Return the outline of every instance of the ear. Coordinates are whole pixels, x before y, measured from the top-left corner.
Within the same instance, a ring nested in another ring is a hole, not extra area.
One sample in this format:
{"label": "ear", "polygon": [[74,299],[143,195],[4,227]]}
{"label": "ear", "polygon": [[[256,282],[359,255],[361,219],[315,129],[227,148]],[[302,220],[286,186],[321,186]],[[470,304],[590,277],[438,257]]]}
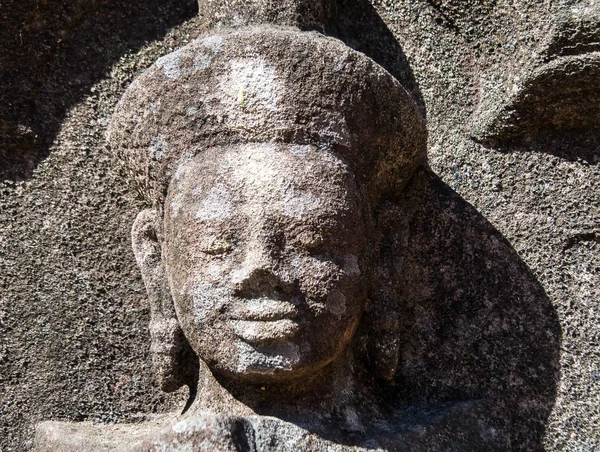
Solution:
{"label": "ear", "polygon": [[371,283],[370,302],[365,314],[365,324],[367,332],[367,351],[370,364],[377,376],[386,380],[392,380],[396,375],[399,366],[400,350],[402,340],[400,328],[400,313],[402,306],[400,302],[399,285],[401,279],[402,265],[409,234],[407,215],[396,205],[389,201],[380,206],[377,215],[377,229],[382,234],[379,238],[379,254],[376,259],[377,265],[377,271]]}
{"label": "ear", "polygon": [[158,229],[160,218],[156,210],[145,210],[140,212],[134,222],[132,229],[132,245],[137,264],[141,272],[150,305],[150,315],[151,351],[153,366],[159,385],[164,392],[173,392],[182,386],[187,385],[193,388],[197,380],[198,366],[198,359],[184,336],[177,319],[162,260],[161,247],[158,238]]}
{"label": "ear", "polygon": [[366,327],[368,332],[367,351],[370,364],[374,371],[378,377],[387,380],[392,380],[395,376],[398,368],[399,360],[399,356],[400,340],[398,332],[398,314],[395,306],[391,306],[390,300],[380,300],[372,300],[372,308],[371,312],[366,313]]}

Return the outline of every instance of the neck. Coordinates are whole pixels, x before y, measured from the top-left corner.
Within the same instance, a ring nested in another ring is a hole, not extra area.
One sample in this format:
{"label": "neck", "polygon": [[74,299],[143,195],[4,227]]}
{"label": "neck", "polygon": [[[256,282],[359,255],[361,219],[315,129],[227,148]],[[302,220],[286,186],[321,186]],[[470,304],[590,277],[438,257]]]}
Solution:
{"label": "neck", "polygon": [[370,407],[374,406],[374,398],[368,386],[362,382],[361,374],[354,367],[354,360],[350,351],[346,351],[343,355],[308,378],[269,384],[259,384],[227,380],[214,375],[205,364],[201,363],[200,375],[196,399],[189,410],[190,414],[202,412],[225,413],[231,415],[244,416],[256,414],[271,416],[295,422],[328,423],[332,421],[339,426],[341,421],[349,431],[359,431],[363,429],[361,418],[373,417]]}

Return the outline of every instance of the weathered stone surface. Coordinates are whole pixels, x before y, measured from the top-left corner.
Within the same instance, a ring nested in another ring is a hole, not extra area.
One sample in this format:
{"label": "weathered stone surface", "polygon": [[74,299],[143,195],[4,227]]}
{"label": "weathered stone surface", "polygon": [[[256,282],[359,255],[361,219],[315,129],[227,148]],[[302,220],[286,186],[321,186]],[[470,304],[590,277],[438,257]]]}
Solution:
{"label": "weathered stone surface", "polygon": [[547,26],[546,35],[542,40],[536,53],[528,56],[522,67],[516,67],[507,80],[485,90],[473,126],[473,136],[480,141],[504,143],[526,139],[530,141],[544,139],[549,134],[556,136],[571,132],[579,134],[598,128],[600,119],[600,72],[600,6],[591,1],[590,5],[576,4],[558,13]]}
{"label": "weathered stone surface", "polygon": [[236,0],[198,0],[200,18],[206,21],[208,27],[213,29],[242,27],[252,25],[268,24],[298,27],[303,30],[316,30],[323,31],[336,16],[336,0],[283,0],[275,2],[268,0],[256,0],[252,1]]}
{"label": "weathered stone surface", "polygon": [[[396,425],[399,408],[375,395],[373,379],[395,380],[400,349],[398,319],[402,313],[396,293],[402,258],[390,248],[397,233],[394,227],[379,228],[380,217],[395,224],[401,211],[392,209],[409,179],[426,154],[426,128],[418,107],[397,80],[369,58],[324,35],[265,25],[232,33],[210,34],[164,57],[132,83],[115,109],[109,130],[109,147],[120,156],[150,208],[139,213],[132,229],[133,250],[151,301],[152,353],[159,358],[160,386],[187,384],[196,394],[182,422],[199,427],[190,431],[175,426],[145,446],[154,450],[180,445],[184,435],[191,447],[225,450],[244,448],[254,439],[232,434],[254,412],[281,417],[281,429],[254,432],[268,443],[295,444],[294,450],[313,450],[324,436],[334,443],[347,442],[341,432],[348,432],[356,446],[383,441],[391,449],[404,438]],[[60,446],[59,432],[40,429],[38,439],[39,449],[48,439]],[[173,377],[195,364],[197,380]],[[192,350],[199,357],[186,363],[180,347]],[[75,436],[90,435],[90,443],[97,443],[91,429],[85,425]],[[304,441],[306,433],[291,424],[310,428],[312,440]],[[395,394],[388,381],[380,391]],[[72,447],[72,438],[66,438],[64,448]],[[384,263],[378,256],[393,253]],[[452,404],[445,409],[452,414],[456,407]],[[245,417],[222,417],[224,413]],[[290,49],[284,57],[280,48]]]}
{"label": "weathered stone surface", "polygon": [[[598,355],[598,139],[595,127],[573,132],[568,127],[549,137],[536,120],[511,134],[507,144],[502,142],[502,111],[530,111],[513,102],[511,76],[536,70],[548,50],[547,40],[561,32],[563,20],[579,2],[400,1],[340,4],[335,35],[366,53],[408,85],[427,112],[429,135],[428,162],[435,175],[418,176],[406,192],[416,205],[411,222],[409,269],[415,284],[409,298],[414,319],[406,328],[407,345],[401,371],[410,377],[404,387],[419,400],[461,398],[452,385],[458,380],[470,395],[513,394],[526,387],[524,400],[484,411],[500,420],[515,407],[519,409],[512,422],[498,421],[489,432],[512,431],[497,448],[592,450],[598,446],[599,404]],[[34,100],[53,106],[65,101],[66,118],[47,109],[14,109],[15,125],[5,129],[11,138],[29,134],[18,122],[53,124],[48,159],[36,158],[22,171],[14,159],[12,173],[28,176],[27,182],[5,183],[2,188],[0,258],[2,286],[1,413],[3,450],[25,450],[33,437],[32,423],[45,419],[133,422],[145,413],[183,405],[183,400],[164,399],[152,384],[145,299],[129,243],[129,227],[141,205],[104,151],[104,133],[112,108],[135,74],[200,33],[197,18],[143,49],[124,35],[119,46],[132,52],[105,74],[112,61],[92,71],[96,76],[76,90],[54,83]],[[110,22],[92,19],[67,25],[78,32],[64,39],[58,58],[12,75],[2,98],[29,100],[28,82],[54,74],[58,80],[87,79],[91,52],[86,40],[96,35],[92,24]],[[35,36],[16,32],[6,55],[33,55],[39,48]],[[117,8],[112,20],[122,31],[139,29],[123,10]],[[575,27],[576,33],[594,36],[593,21]],[[156,24],[157,16],[139,14],[141,24]],[[542,347],[544,368],[530,364]],[[480,235],[483,230],[500,241],[500,248]],[[490,321],[485,334],[473,326]],[[494,137],[481,146],[471,138]],[[20,17],[10,24],[35,23]],[[438,366],[438,354],[451,366]],[[21,30],[13,24],[2,32]],[[41,39],[55,44],[61,37]],[[560,353],[559,371],[552,369]],[[494,340],[480,340],[495,331]],[[488,261],[499,263],[487,272]],[[505,311],[515,306],[521,314]]]}
{"label": "weathered stone surface", "polygon": [[106,1],[84,0],[76,2],[57,0],[40,1],[36,0],[14,1],[3,2],[3,10],[0,16],[0,41],[2,45],[0,68],[0,97],[4,100],[0,105],[0,173],[2,180],[27,180],[39,162],[49,155],[49,151],[71,109],[89,95],[92,87],[104,78],[114,64],[124,55],[138,51],[151,41],[164,37],[168,30],[197,14],[196,0],[149,1],[145,0],[110,0]]}
{"label": "weathered stone surface", "polygon": [[160,59],[128,89],[113,114],[109,144],[123,159],[143,196],[155,207],[162,204],[172,174],[182,163],[207,147],[243,143],[288,143],[326,147],[341,153],[373,197],[397,196],[415,168],[424,159],[426,136],[424,121],[412,100],[401,84],[370,59],[344,45],[341,41],[325,37],[318,33],[262,26],[218,34],[210,34]]}

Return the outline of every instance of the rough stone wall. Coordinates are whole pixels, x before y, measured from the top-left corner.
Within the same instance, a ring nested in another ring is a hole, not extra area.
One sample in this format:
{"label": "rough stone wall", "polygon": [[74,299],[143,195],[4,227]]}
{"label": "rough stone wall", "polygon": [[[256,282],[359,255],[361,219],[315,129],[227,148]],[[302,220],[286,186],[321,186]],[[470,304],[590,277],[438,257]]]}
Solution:
{"label": "rough stone wall", "polygon": [[142,414],[164,409],[179,396],[167,400],[153,383],[148,346],[148,307],[144,302],[144,288],[131,250],[130,227],[142,204],[104,148],[106,128],[115,103],[136,74],[195,34],[199,25],[180,26],[196,15],[195,1],[79,2],[40,2],[36,1],[8,4],[4,18],[1,90],[2,96],[0,166],[4,179],[0,186],[0,451],[26,451],[33,441],[33,425],[41,419],[87,419],[108,422],[139,419]]}
{"label": "rough stone wall", "polygon": [[[32,424],[44,419],[128,422],[181,405],[186,393],[164,397],[152,383],[148,353],[148,317],[142,284],[130,250],[129,228],[142,203],[104,148],[105,130],[113,108],[127,84],[156,59],[203,33],[204,18],[195,16],[195,5],[190,1],[98,2],[91,0],[77,3],[32,1],[9,3],[0,30],[4,51],[1,62],[0,171],[5,179],[0,186],[0,450],[26,450],[33,436]],[[427,114],[429,133],[429,166],[446,194],[464,206],[448,217],[437,215],[438,243],[445,232],[444,222],[453,222],[451,230],[468,238],[475,218],[486,219],[506,239],[541,286],[558,322],[560,364],[550,416],[545,422],[544,446],[549,450],[593,450],[600,446],[600,307],[600,247],[599,136],[592,117],[578,129],[554,127],[556,118],[540,113],[519,98],[519,92],[530,93],[535,105],[551,104],[564,115],[588,117],[569,98],[593,104],[598,93],[589,77],[581,86],[569,79],[540,92],[524,91],[531,74],[551,60],[550,54],[568,55],[575,39],[589,52],[598,46],[595,2],[482,0],[397,0],[368,2],[347,0],[338,4],[338,20],[329,32],[369,55],[406,84]],[[436,247],[426,250],[435,262],[463,262],[451,254],[466,251]],[[594,61],[582,63],[584,71],[596,68]],[[511,111],[523,117],[514,128]],[[555,96],[560,87],[574,94]],[[469,293],[469,280],[464,278],[463,292]],[[510,124],[508,135],[501,124]],[[522,325],[525,336],[531,325]]]}
{"label": "rough stone wall", "polygon": [[[507,239],[541,284],[556,311],[561,330],[560,367],[555,404],[548,420],[544,443],[548,450],[594,450],[600,446],[600,351],[599,347],[600,289],[600,136],[598,127],[583,124],[580,129],[557,131],[531,110],[529,120],[533,123],[518,139],[505,143],[477,143],[482,124],[491,124],[499,111],[512,101],[509,91],[519,91],[529,74],[539,70],[558,45],[578,47],[585,51],[598,50],[598,2],[534,2],[490,1],[471,2],[431,0],[427,2],[377,2],[376,8],[395,35],[407,56],[426,105],[430,138],[428,156],[431,169],[461,197],[476,208]],[[548,98],[540,96],[536,103],[543,109],[546,102],[551,103],[557,90],[564,89],[563,101],[567,103],[572,83],[565,82],[558,86],[540,84]],[[597,104],[599,91],[588,78],[586,88],[576,86],[579,104]],[[564,117],[577,114],[572,109],[553,106]],[[565,22],[572,17],[573,28],[582,33],[565,32]],[[598,60],[587,66],[598,68]],[[536,120],[542,124],[536,131]]]}

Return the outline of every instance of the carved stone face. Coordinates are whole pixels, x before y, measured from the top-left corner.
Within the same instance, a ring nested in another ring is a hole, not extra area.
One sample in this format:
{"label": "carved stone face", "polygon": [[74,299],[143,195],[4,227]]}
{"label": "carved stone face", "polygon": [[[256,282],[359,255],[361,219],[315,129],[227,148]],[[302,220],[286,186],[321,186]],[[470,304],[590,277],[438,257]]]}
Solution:
{"label": "carved stone face", "polygon": [[314,372],[336,358],[348,344],[358,325],[366,298],[365,257],[367,237],[363,196],[358,184],[346,165],[334,155],[310,146],[263,144],[246,144],[232,147],[210,149],[181,164],[173,176],[165,205],[163,252],[165,267],[177,314],[184,333],[193,349],[213,370],[230,378],[260,382],[296,378]]}

